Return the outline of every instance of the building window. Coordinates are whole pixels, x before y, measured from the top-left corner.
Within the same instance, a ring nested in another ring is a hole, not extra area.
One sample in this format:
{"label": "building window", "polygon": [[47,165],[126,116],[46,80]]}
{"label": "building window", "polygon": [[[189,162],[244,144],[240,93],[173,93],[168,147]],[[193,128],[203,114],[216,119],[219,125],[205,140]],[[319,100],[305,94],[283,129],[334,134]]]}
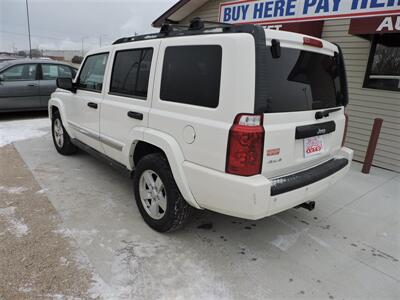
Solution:
{"label": "building window", "polygon": [[110,89],[110,93],[113,94],[125,96],[129,96],[146,99],[147,95],[149,78],[152,58],[153,53],[153,49],[149,48],[145,49],[140,49],[124,50],[116,52],[113,69]]}
{"label": "building window", "polygon": [[198,46],[179,46],[167,47],[165,52],[162,75],[160,98],[165,101],[173,102],[206,107],[211,108],[215,108],[218,106],[219,98],[221,72],[222,50],[221,46],[215,45],[200,45]]}
{"label": "building window", "polygon": [[373,38],[370,56],[364,83],[364,88],[369,88],[396,91],[400,91],[400,34],[387,34],[383,35],[377,35]]}

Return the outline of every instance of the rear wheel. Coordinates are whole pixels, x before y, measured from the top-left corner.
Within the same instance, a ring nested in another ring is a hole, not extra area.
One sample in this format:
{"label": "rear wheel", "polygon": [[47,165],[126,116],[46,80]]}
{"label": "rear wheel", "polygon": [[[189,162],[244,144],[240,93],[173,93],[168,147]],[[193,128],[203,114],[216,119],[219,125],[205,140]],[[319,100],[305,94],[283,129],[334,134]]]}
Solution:
{"label": "rear wheel", "polygon": [[56,149],[60,154],[65,155],[69,155],[74,154],[77,150],[76,146],[72,144],[71,140],[62,123],[61,117],[60,117],[59,113],[55,113],[54,117],[52,119],[52,131],[53,141]]}
{"label": "rear wheel", "polygon": [[150,154],[142,158],[137,165],[133,179],[134,193],[137,205],[142,216],[146,223],[152,228],[160,232],[164,232],[173,231],[182,227],[190,215],[192,208],[186,201],[181,194],[175,182],[167,160],[163,154],[157,153]]}

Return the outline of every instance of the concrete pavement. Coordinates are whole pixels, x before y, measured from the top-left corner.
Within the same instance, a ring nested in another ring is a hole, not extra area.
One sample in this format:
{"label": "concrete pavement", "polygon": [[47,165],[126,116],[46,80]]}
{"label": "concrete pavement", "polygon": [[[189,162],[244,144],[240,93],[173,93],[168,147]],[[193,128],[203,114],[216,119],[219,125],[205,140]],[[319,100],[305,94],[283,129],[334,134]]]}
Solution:
{"label": "concrete pavement", "polygon": [[249,221],[204,211],[198,211],[185,229],[171,234],[160,234],[148,228],[141,218],[134,202],[130,179],[107,165],[83,152],[71,157],[62,157],[53,148],[50,133],[42,137],[16,142],[15,146],[62,219],[65,227],[88,258],[91,264],[106,284],[94,286],[94,290],[106,298],[131,299],[244,299],[398,299],[400,294],[400,174],[373,167],[370,176],[360,173],[361,165],[354,163],[349,175],[318,199],[316,208],[312,213],[301,209],[293,209],[259,221]]}

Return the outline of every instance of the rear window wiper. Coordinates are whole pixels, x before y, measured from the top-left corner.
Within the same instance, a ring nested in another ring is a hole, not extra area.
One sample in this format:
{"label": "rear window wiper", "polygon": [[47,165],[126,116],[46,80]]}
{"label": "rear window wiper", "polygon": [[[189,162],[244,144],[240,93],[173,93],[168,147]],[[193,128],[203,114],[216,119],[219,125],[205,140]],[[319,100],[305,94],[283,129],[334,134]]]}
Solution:
{"label": "rear window wiper", "polygon": [[339,111],[342,109],[340,108],[335,108],[331,109],[328,109],[323,111],[319,111],[315,113],[315,119],[322,119],[324,117],[328,117],[330,113],[334,112]]}

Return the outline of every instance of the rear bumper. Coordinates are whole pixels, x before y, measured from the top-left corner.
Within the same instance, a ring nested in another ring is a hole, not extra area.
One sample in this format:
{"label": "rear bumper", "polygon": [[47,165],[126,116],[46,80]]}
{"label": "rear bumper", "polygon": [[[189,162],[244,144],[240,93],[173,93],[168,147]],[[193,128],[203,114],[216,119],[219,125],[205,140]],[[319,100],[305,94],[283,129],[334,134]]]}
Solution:
{"label": "rear bumper", "polygon": [[270,180],[261,175],[249,177],[244,177],[232,175],[213,170],[188,162],[184,162],[183,166],[192,193],[197,203],[203,208],[229,215],[253,220],[258,219],[278,213],[308,201],[312,200],[334,183],[345,176],[349,169],[353,155],[353,151],[347,148],[342,148],[334,159],[313,168],[281,178]]}

